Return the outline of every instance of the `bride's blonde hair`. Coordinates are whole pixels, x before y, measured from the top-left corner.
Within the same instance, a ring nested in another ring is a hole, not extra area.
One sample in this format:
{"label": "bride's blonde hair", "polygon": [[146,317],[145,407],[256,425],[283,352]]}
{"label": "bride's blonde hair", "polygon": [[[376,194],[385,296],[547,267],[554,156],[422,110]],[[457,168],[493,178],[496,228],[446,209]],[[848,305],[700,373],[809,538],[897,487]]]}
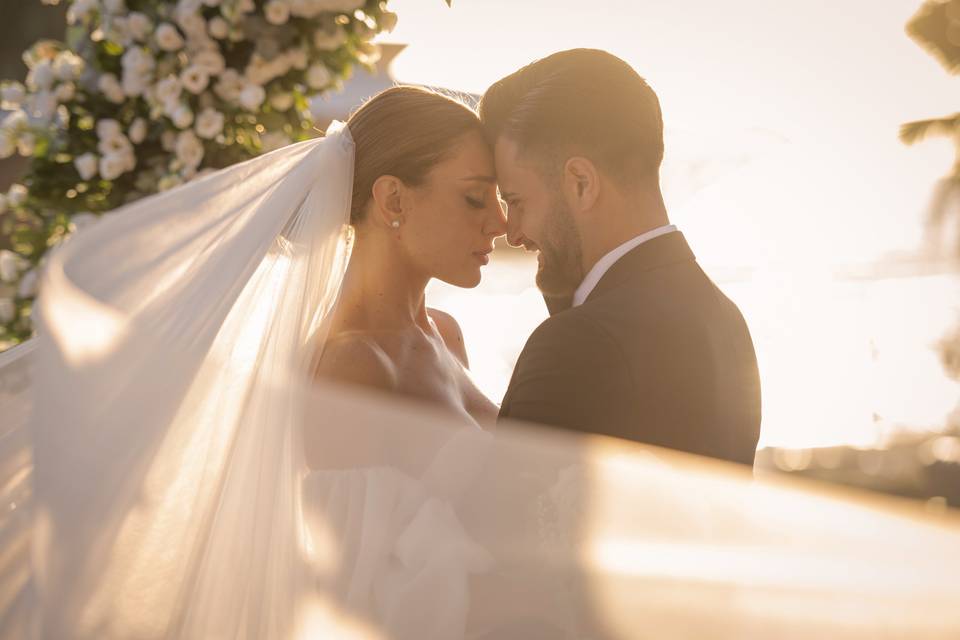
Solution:
{"label": "bride's blonde hair", "polygon": [[410,186],[418,186],[432,167],[445,158],[460,139],[470,131],[482,132],[480,122],[475,112],[463,103],[434,91],[412,86],[397,86],[383,91],[368,101],[350,116],[347,123],[355,145],[355,164],[351,223],[356,224],[362,221],[371,196],[374,182],[383,175],[392,175]]}

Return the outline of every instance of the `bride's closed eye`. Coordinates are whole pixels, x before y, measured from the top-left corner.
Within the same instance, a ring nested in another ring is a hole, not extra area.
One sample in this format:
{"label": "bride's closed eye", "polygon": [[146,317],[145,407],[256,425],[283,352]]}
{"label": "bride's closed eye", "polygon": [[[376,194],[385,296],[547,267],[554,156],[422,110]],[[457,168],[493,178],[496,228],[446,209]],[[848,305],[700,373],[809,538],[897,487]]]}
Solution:
{"label": "bride's closed eye", "polygon": [[472,207],[472,208],[481,209],[485,208],[486,206],[485,202],[481,199],[477,199],[467,196],[465,199],[468,205]]}

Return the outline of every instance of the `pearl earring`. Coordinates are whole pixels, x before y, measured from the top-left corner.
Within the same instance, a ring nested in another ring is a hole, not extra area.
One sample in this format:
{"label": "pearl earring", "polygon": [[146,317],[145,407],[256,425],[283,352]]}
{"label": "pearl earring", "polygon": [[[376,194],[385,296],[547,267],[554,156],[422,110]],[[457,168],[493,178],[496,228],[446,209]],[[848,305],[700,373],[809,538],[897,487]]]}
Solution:
{"label": "pearl earring", "polygon": [[399,228],[401,223],[400,222],[399,220],[394,220],[393,222],[392,220],[391,226],[395,229]]}

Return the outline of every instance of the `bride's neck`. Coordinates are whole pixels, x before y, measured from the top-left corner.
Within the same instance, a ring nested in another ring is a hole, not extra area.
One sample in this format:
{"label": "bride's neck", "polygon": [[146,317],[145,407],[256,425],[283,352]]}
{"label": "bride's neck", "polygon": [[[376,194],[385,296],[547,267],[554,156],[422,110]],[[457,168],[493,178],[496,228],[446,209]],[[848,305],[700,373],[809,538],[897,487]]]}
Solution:
{"label": "bride's neck", "polygon": [[415,325],[428,331],[429,327],[425,305],[425,288],[430,278],[415,274],[398,250],[398,245],[392,237],[372,234],[356,238],[342,288],[338,313],[342,330],[383,331],[394,331],[408,329]]}

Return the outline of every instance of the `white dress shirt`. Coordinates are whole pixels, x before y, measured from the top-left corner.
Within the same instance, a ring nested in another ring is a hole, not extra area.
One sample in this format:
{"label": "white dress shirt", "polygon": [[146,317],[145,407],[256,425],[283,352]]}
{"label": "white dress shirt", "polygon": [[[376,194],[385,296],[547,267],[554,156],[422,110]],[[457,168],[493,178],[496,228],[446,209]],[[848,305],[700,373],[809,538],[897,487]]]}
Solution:
{"label": "white dress shirt", "polygon": [[572,307],[581,306],[609,268],[628,252],[646,242],[666,234],[677,231],[677,227],[673,225],[664,225],[640,235],[622,244],[602,257],[592,268],[574,293]]}

